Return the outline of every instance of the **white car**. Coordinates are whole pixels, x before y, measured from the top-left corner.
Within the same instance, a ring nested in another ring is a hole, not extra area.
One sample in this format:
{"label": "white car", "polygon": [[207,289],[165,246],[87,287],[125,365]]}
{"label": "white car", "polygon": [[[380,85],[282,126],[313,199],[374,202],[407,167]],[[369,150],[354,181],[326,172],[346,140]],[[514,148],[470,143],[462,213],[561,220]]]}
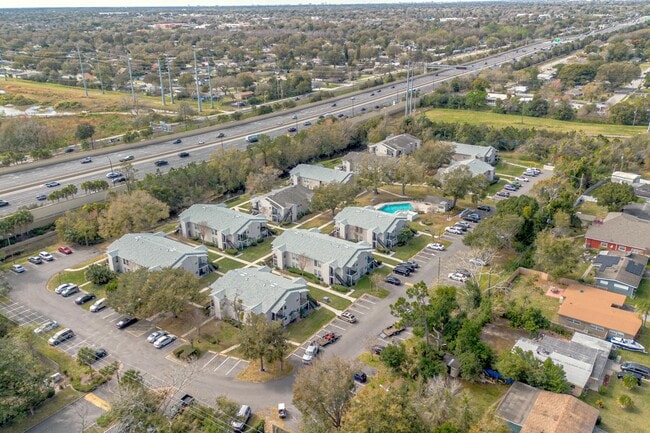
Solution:
{"label": "white car", "polygon": [[427,245],[427,249],[428,248],[439,251],[444,251],[445,249],[444,245],[440,243],[430,243]]}
{"label": "white car", "polygon": [[487,261],[484,260],[480,258],[473,258],[469,260],[469,263],[479,266],[486,266],[488,265]]}
{"label": "white car", "polygon": [[515,180],[521,182],[529,182],[529,179],[527,177],[523,176],[522,176],[515,177]]}
{"label": "white car", "polygon": [[39,256],[44,260],[49,261],[53,261],[54,259],[54,257],[49,252],[43,251],[39,253]]}
{"label": "white car", "polygon": [[463,231],[459,228],[455,227],[451,226],[453,227],[446,227],[445,230],[448,233],[456,234],[461,235],[463,234]]}
{"label": "white car", "polygon": [[59,325],[56,321],[52,320],[47,322],[46,322],[41,325],[35,329],[34,328],[34,332],[37,336],[38,335],[48,332],[55,329],[59,327]]}
{"label": "white car", "polygon": [[155,342],[162,337],[167,335],[167,333],[166,331],[158,330],[152,333],[147,337],[147,341],[150,343],[154,343]]}
{"label": "white car", "polygon": [[176,340],[176,336],[171,334],[167,334],[157,339],[153,344],[155,348],[160,349],[170,344],[174,341]]}
{"label": "white car", "polygon": [[314,342],[311,342],[307,348],[302,358],[302,362],[305,364],[311,364],[313,359],[318,353],[320,348],[319,345]]}
{"label": "white car", "polygon": [[11,270],[16,273],[21,273],[25,272],[25,268],[22,265],[18,264],[14,264],[13,266],[12,264]]}
{"label": "white car", "polygon": [[55,291],[56,294],[60,294],[66,289],[70,286],[74,284],[71,283],[63,283],[56,288]]}
{"label": "white car", "polygon": [[343,320],[349,323],[356,323],[357,321],[356,317],[352,314],[346,311],[346,312],[341,313],[339,317]]}
{"label": "white car", "polygon": [[91,312],[98,312],[106,308],[106,298],[101,298],[91,305],[91,306],[89,310]]}
{"label": "white car", "polygon": [[468,280],[468,277],[460,273],[454,272],[455,273],[450,273],[448,276],[449,279],[460,282],[464,283],[465,282]]}

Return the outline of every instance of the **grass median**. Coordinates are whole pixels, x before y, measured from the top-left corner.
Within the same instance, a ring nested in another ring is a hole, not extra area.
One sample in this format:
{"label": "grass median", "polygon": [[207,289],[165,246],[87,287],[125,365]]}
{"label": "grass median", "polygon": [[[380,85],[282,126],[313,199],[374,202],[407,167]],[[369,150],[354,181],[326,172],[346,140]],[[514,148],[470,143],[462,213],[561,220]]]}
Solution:
{"label": "grass median", "polygon": [[287,339],[300,343],[305,341],[323,327],[327,323],[335,317],[335,314],[331,311],[321,307],[317,310],[313,312],[307,317],[291,324],[285,329],[287,330],[286,335]]}

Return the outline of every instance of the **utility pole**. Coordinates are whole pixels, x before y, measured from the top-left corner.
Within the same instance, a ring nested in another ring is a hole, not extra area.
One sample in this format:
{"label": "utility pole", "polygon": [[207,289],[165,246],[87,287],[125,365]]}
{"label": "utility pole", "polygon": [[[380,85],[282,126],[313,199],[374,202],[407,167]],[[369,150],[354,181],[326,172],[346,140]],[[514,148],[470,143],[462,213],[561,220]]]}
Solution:
{"label": "utility pole", "polygon": [[80,53],[79,46],[77,46],[77,50],[80,66],[81,73],[83,85],[84,86],[85,96],[88,97],[88,92],[87,85],[84,72],[83,65]]}
{"label": "utility pole", "polygon": [[158,73],[159,71],[160,89],[161,93],[162,105],[165,106],[166,105],[164,88],[161,64],[159,56],[157,59]]}
{"label": "utility pole", "polygon": [[97,56],[97,67],[100,84],[102,94],[105,94],[103,81],[101,71],[100,61],[99,58],[99,53]]}
{"label": "utility pole", "polygon": [[405,108],[404,115],[408,117],[408,112],[409,102],[408,104],[409,98],[409,83],[410,65],[410,61],[408,61],[407,66],[406,90],[405,101]]}
{"label": "utility pole", "polygon": [[133,106],[135,110],[136,102],[136,98],[134,89],[133,74],[132,75],[131,58],[130,54],[127,49],[127,57],[128,69],[130,80],[130,84],[132,97],[133,105]]}
{"label": "utility pole", "polygon": [[[7,72],[7,68],[3,66],[3,70],[4,80],[7,81],[8,79]],[[3,61],[1,51],[0,54],[0,66],[3,65]]]}
{"label": "utility pole", "polygon": [[171,103],[173,106],[174,102],[174,95],[172,83],[171,72],[169,58],[165,55],[167,66],[168,82],[169,84],[170,96]]}
{"label": "utility pole", "polygon": [[213,91],[211,79],[211,72],[210,61],[208,61],[208,75],[209,93],[211,106],[211,110],[215,108],[214,104]]}
{"label": "utility pole", "polygon": [[198,113],[202,112],[200,89],[198,78],[198,68],[197,59],[196,48],[194,45],[192,46],[194,57],[195,81],[196,87],[196,91],[198,107]]}

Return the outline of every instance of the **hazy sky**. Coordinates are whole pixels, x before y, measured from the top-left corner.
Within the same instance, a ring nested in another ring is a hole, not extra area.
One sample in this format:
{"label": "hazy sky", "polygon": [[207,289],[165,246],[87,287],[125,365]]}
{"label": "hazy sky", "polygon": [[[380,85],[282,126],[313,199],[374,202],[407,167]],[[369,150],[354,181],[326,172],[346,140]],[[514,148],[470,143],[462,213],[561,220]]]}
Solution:
{"label": "hazy sky", "polygon": [[[39,0],[21,0],[20,2],[0,1],[0,8],[37,8],[60,7],[165,7],[188,6],[236,6],[259,5],[287,5],[310,4],[347,4],[408,3],[431,3],[431,0],[414,0],[401,2],[394,0],[373,0],[365,2],[362,0],[315,0],[311,1],[307,0],[53,0],[49,1]],[[434,3],[443,3],[463,1],[469,0],[438,0]]]}

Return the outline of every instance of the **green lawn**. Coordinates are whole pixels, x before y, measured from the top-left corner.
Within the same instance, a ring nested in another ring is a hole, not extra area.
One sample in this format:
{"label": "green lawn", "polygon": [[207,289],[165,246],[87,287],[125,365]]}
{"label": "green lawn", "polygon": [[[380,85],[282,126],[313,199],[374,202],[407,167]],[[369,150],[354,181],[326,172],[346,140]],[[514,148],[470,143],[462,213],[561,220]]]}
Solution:
{"label": "green lawn", "polygon": [[234,260],[228,258],[224,258],[215,263],[218,267],[218,271],[224,273],[230,270],[235,269],[241,268],[245,266],[244,264]]}
{"label": "green lawn", "polygon": [[209,286],[211,284],[219,278],[219,274],[215,272],[211,272],[199,278],[199,287],[202,288]]}
{"label": "green lawn", "polygon": [[463,381],[462,384],[462,388],[468,395],[472,406],[476,413],[481,415],[494,404],[506,393],[510,386],[503,384],[482,384]]}
{"label": "green lawn", "polygon": [[499,162],[495,167],[497,176],[505,175],[508,176],[519,176],[523,174],[524,169],[518,166],[509,164],[503,162]]}
{"label": "green lawn", "polygon": [[53,275],[48,284],[48,288],[52,290],[61,284],[66,283],[73,283],[80,286],[87,281],[85,274],[85,269],[74,271],[63,271]]}
{"label": "green lawn", "polygon": [[436,109],[427,112],[426,114],[429,119],[435,122],[464,123],[475,125],[480,125],[487,124],[493,127],[500,128],[510,127],[519,128],[527,128],[546,129],[552,131],[568,133],[577,131],[583,132],[588,135],[603,135],[634,136],[645,133],[647,125],[631,127],[633,126],[588,123],[576,122],[568,122],[545,118],[523,117],[523,123],[521,123],[522,117],[519,115],[514,115],[498,114],[490,112],[460,110],[440,109]]}
{"label": "green lawn", "polygon": [[334,158],[329,160],[321,161],[320,164],[321,165],[328,168],[334,168],[341,165],[343,159],[339,158]]}
{"label": "green lawn", "polygon": [[319,229],[321,233],[326,234],[328,234],[332,232],[335,228],[335,224],[332,222],[324,227]]}
{"label": "green lawn", "polygon": [[241,204],[251,199],[250,194],[244,194],[239,196],[232,199],[226,201],[226,205],[230,208]]}
{"label": "green lawn", "polygon": [[344,298],[338,296],[331,293],[315,287],[308,285],[308,289],[311,296],[319,302],[323,302],[323,297],[329,297],[330,301],[328,305],[338,310],[345,310],[351,303],[350,301]]}
{"label": "green lawn", "polygon": [[272,248],[271,246],[272,238],[267,238],[260,242],[254,246],[249,247],[242,250],[242,253],[237,257],[250,262],[254,262],[264,256],[269,254]]}
{"label": "green lawn", "polygon": [[219,352],[239,343],[240,330],[226,322],[220,321],[212,321],[201,327],[199,336],[195,331],[189,337],[194,338],[194,344],[200,348],[202,353],[205,353],[210,350]]}
{"label": "green lawn", "polygon": [[578,211],[584,214],[591,215],[595,216],[599,218],[603,218],[607,216],[608,212],[607,208],[603,206],[599,206],[596,202],[583,202],[578,206],[577,211]]}
{"label": "green lawn", "polygon": [[[375,296],[382,299],[386,297],[390,294],[389,290],[379,286],[373,287],[371,280],[369,275],[366,275],[355,285],[354,290],[351,294],[352,297],[358,298],[365,293]],[[391,269],[385,266],[383,266],[373,271],[373,274],[377,273],[384,276],[388,275],[391,271]]]}
{"label": "green lawn", "polygon": [[324,308],[321,308],[311,313],[308,317],[291,324],[285,329],[287,330],[286,335],[287,339],[300,343],[305,341],[336,316],[334,313]]}
{"label": "green lawn", "polygon": [[37,408],[33,416],[28,416],[17,423],[9,426],[4,426],[1,430],[5,433],[22,433],[27,431],[31,428],[40,423],[51,416],[55,414],[69,404],[83,396],[83,394],[69,387],[67,387],[51,398],[47,400]]}
{"label": "green lawn", "polygon": [[328,211],[316,217],[312,220],[300,226],[300,229],[304,229],[317,228],[323,225],[331,222],[332,220],[331,212]]}
{"label": "green lawn", "polygon": [[507,182],[503,179],[500,179],[498,182],[488,186],[486,190],[488,195],[493,195],[497,192],[500,191]]}
{"label": "green lawn", "polygon": [[396,259],[388,258],[374,254],[373,253],[373,257],[378,261],[380,261],[387,264],[394,265],[401,263],[401,260]]}
{"label": "green lawn", "polygon": [[420,235],[413,238],[407,245],[398,247],[395,250],[395,254],[392,256],[402,260],[407,260],[424,248],[428,243],[432,242],[432,238],[424,235]]}

